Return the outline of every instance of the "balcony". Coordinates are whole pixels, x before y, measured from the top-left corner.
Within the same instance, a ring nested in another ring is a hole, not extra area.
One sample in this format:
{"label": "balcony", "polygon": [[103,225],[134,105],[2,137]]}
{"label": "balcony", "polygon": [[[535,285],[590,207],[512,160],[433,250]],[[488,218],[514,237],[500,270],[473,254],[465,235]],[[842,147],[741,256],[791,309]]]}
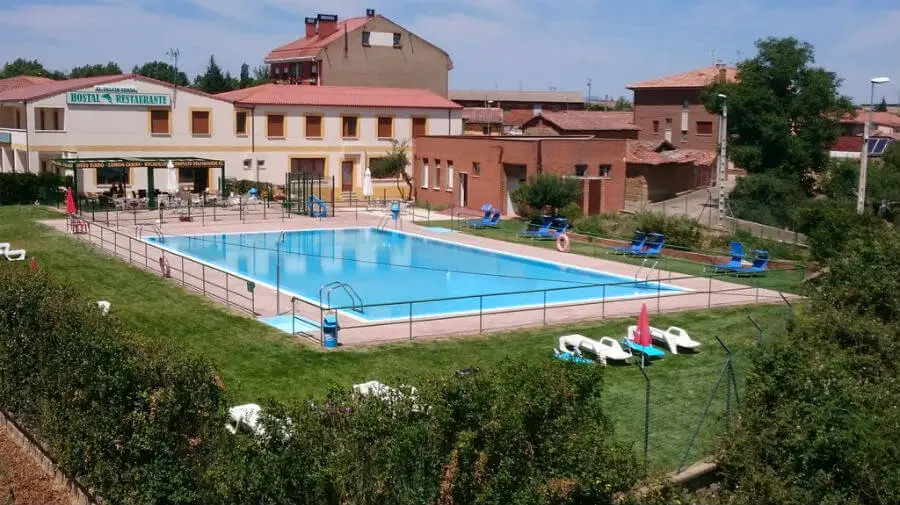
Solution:
{"label": "balcony", "polygon": [[26,134],[25,130],[21,129],[6,128],[0,127],[0,147],[4,147],[8,148],[12,145],[24,146],[26,143]]}
{"label": "balcony", "polygon": [[272,65],[270,72],[270,77],[275,83],[282,84],[307,85],[319,85],[321,82],[318,72],[318,64],[315,62],[304,61],[300,62],[284,63],[276,65]]}

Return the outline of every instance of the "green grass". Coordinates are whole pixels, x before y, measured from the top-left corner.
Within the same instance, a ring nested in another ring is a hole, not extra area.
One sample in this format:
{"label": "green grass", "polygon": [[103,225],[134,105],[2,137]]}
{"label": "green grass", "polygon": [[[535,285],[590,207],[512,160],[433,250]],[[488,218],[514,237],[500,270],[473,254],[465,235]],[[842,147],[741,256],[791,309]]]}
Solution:
{"label": "green grass", "polygon": [[[109,257],[90,246],[34,222],[60,216],[35,207],[0,207],[0,239],[27,249],[41,268],[73,285],[91,299],[106,299],[112,302],[112,314],[135,331],[161,341],[174,342],[213,361],[221,372],[232,402],[241,403],[268,398],[292,400],[323,394],[331,385],[347,385],[376,378],[386,382],[447,373],[474,365],[486,369],[499,362],[517,359],[548,360],[559,334],[580,333],[590,336],[622,336],[629,320],[612,320],[559,327],[536,328],[494,335],[325,351],[294,339],[248,318],[225,311],[222,306],[148,272]],[[786,311],[783,306],[756,306],[650,316],[652,325],[664,327],[675,325],[687,328],[703,345],[699,354],[670,356],[647,367],[653,382],[650,452],[651,468],[656,471],[672,470],[679,459],[718,377],[725,355],[713,338],[720,335],[735,351],[741,371],[758,334],[746,318],[750,313],[767,329],[782,328]],[[618,436],[642,446],[644,380],[637,366],[609,366],[605,375],[607,411],[616,424]],[[691,461],[710,449],[714,434],[722,432],[721,412],[725,397],[721,393],[712,410],[711,422],[702,430],[701,442]]]}
{"label": "green grass", "polygon": [[[474,229],[467,226],[459,226],[456,221],[438,221],[432,220],[428,226],[456,229],[464,233],[511,242],[523,243],[555,251],[556,245],[554,240],[536,240],[518,237],[518,232],[524,228],[524,224],[516,220],[501,220],[498,226],[492,229]],[[771,270],[766,276],[756,277],[741,277],[718,275],[718,279],[725,281],[789,293],[799,294],[804,276],[803,269],[792,269],[788,270]],[[605,245],[572,240],[568,252],[582,255],[597,257],[607,260],[631,264],[637,266],[642,264],[643,259],[611,254]],[[707,265],[682,259],[667,258],[659,262],[659,268],[681,274],[701,276],[708,275]],[[421,220],[416,224],[425,225]]]}

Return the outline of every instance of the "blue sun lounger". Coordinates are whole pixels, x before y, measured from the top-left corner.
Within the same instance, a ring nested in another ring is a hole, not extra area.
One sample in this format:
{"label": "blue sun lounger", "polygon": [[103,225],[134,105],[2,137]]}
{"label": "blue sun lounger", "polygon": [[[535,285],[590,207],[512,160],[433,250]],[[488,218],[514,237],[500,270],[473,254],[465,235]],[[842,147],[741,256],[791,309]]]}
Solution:
{"label": "blue sun lounger", "polygon": [[640,251],[645,245],[647,237],[645,233],[641,231],[635,231],[630,247],[625,247],[609,248],[615,254],[633,254]]}
{"label": "blue sun lounger", "polygon": [[594,362],[590,359],[575,354],[570,352],[561,352],[557,349],[554,349],[554,358],[564,361],[568,361],[576,363],[585,364],[593,364]]}
{"label": "blue sun lounger", "polygon": [[633,256],[640,257],[654,257],[659,256],[664,245],[664,235],[657,233],[651,233],[645,247],[636,253],[632,253]]}
{"label": "blue sun lounger", "polygon": [[743,244],[740,242],[731,242],[731,258],[728,263],[711,265],[714,272],[718,272],[727,271],[733,271],[742,268],[742,261],[744,256],[743,251]]}
{"label": "blue sun lounger", "polygon": [[543,240],[555,240],[561,235],[565,233],[569,225],[567,219],[563,218],[558,218],[551,221],[551,227],[545,232],[539,233],[535,238]]}
{"label": "blue sun lounger", "polygon": [[497,225],[501,216],[500,212],[494,211],[489,217],[485,217],[480,220],[470,220],[466,223],[472,228],[480,229],[485,228],[496,228]]}
{"label": "blue sun lounger", "polygon": [[752,276],[765,275],[767,271],[767,267],[769,260],[768,252],[761,250],[754,250],[755,256],[752,266],[748,267],[738,268],[733,270],[734,273],[739,276]]}
{"label": "blue sun lounger", "polygon": [[651,358],[660,358],[665,355],[664,351],[656,348],[651,345],[647,346],[643,346],[638,344],[634,341],[627,338],[622,339],[622,345],[630,349],[635,352],[643,354]]}
{"label": "blue sun lounger", "polygon": [[517,235],[521,237],[532,238],[537,238],[548,233],[554,221],[551,216],[543,216],[543,221],[541,226],[537,229],[533,229],[534,225],[529,225],[529,228],[521,231]]}

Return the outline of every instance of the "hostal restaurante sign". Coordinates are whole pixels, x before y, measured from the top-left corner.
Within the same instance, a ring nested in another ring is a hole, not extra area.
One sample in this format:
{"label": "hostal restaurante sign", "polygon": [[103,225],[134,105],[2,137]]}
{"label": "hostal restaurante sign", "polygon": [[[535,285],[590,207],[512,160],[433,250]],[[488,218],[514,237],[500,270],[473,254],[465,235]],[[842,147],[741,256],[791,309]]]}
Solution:
{"label": "hostal restaurante sign", "polygon": [[126,106],[171,106],[169,94],[145,93],[139,93],[135,88],[96,87],[93,91],[75,91],[67,93],[67,103],[71,105],[103,105]]}

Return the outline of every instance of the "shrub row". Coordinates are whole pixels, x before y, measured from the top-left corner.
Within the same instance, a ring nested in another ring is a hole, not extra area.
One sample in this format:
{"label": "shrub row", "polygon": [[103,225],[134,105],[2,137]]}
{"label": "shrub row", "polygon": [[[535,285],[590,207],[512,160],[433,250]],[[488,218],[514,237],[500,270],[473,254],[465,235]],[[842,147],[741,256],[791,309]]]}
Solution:
{"label": "shrub row", "polygon": [[27,173],[0,173],[0,205],[32,204],[37,201],[47,204],[54,204],[61,201],[64,196],[58,189],[66,183],[61,176],[47,171],[39,174]]}
{"label": "shrub row", "polygon": [[143,341],[100,312],[71,288],[40,271],[31,271],[24,265],[8,263],[0,266],[0,405],[20,420],[46,447],[64,470],[113,504],[192,503],[200,498],[199,484],[204,462],[210,449],[210,430],[221,431],[223,406],[220,384],[211,365],[182,352]]}

